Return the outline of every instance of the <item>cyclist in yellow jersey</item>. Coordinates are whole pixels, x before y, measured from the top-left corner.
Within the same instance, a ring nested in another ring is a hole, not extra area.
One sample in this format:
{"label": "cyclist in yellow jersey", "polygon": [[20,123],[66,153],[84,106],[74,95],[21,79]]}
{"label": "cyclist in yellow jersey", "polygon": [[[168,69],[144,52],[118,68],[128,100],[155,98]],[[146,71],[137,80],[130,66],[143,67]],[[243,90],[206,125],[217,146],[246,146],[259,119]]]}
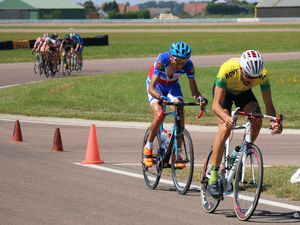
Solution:
{"label": "cyclist in yellow jersey", "polygon": [[[221,65],[219,72],[215,80],[213,90],[213,97],[212,110],[216,116],[218,124],[218,129],[216,137],[213,143],[212,166],[211,177],[207,189],[212,196],[218,198],[222,196],[222,191],[218,181],[218,171],[221,163],[225,141],[229,136],[234,123],[233,119],[231,116],[231,109],[233,103],[243,111],[248,112],[253,112],[262,113],[258,102],[252,91],[252,87],[260,84],[260,87],[264,103],[266,107],[266,113],[269,115],[276,116],[276,111],[272,101],[269,77],[267,71],[264,67],[263,59],[260,53],[254,50],[246,50],[240,58],[231,58]],[[258,135],[262,125],[262,120],[258,120],[252,124],[253,136],[254,141]],[[270,124],[274,130],[274,133],[282,133],[282,128],[274,121],[270,121]]]}

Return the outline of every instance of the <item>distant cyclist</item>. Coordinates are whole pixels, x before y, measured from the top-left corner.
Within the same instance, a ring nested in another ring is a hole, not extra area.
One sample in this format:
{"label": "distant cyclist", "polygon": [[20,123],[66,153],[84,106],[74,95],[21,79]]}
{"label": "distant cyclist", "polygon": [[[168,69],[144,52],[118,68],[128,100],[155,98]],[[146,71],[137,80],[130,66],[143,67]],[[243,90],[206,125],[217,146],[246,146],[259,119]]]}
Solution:
{"label": "distant cyclist", "polygon": [[69,35],[70,34],[66,34],[63,41],[61,43],[60,48],[60,52],[62,52],[63,63],[64,65],[66,61],[66,57],[69,57],[69,62],[71,62],[71,55],[73,51],[73,42]]}
{"label": "distant cyclist", "polygon": [[[264,67],[264,62],[263,58],[259,52],[254,50],[247,50],[242,54],[240,58],[231,58],[221,65],[219,72],[214,82],[212,110],[216,116],[218,124],[218,129],[217,134],[213,143],[212,164],[211,175],[207,189],[212,196],[217,198],[223,195],[218,180],[218,171],[222,160],[224,144],[229,135],[234,124],[233,118],[231,116],[232,105],[233,103],[243,111],[248,113],[253,112],[262,113],[258,102],[252,91],[252,87],[260,85],[261,92],[266,109],[266,114],[273,116],[276,116],[276,111],[272,101],[270,81],[267,71]],[[252,137],[253,141],[256,139],[260,131],[262,124],[262,119],[252,122]],[[278,134],[282,132],[282,128],[274,121],[270,121],[270,124],[273,129],[273,132]]]}
{"label": "distant cyclist", "polygon": [[83,58],[82,54],[83,48],[83,39],[79,34],[75,33],[70,33],[70,37],[73,41],[73,45],[74,51],[76,54],[76,60],[78,60],[80,66],[82,69],[83,62]]}
{"label": "distant cyclist", "polygon": [[[159,55],[150,70],[146,82],[146,86],[148,97],[154,118],[150,126],[149,138],[144,148],[144,153],[145,157],[143,161],[146,167],[151,167],[153,164],[152,151],[154,138],[157,136],[160,124],[163,122],[162,111],[162,107],[158,104],[160,100],[162,101],[179,102],[183,102],[183,96],[178,78],[185,74],[187,75],[192,96],[195,100],[204,101],[201,103],[207,103],[207,99],[202,96],[197,87],[195,79],[195,71],[193,63],[190,59],[191,53],[191,47],[184,42],[174,42],[171,46],[168,52],[164,52]],[[186,164],[179,163],[175,166],[183,168]],[[181,122],[182,129],[184,127],[184,118]],[[180,153],[182,149],[179,142],[179,148],[178,152]]]}

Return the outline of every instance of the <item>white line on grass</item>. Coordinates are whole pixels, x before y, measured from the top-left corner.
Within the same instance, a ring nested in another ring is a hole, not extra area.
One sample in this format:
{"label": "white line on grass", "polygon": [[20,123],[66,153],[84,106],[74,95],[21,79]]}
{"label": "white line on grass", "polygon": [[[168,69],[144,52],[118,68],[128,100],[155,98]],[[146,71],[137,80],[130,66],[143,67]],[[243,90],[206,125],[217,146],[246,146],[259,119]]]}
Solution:
{"label": "white line on grass", "polygon": [[[108,172],[122,175],[136,178],[143,179],[144,179],[144,176],[141,174],[131,172],[115,169],[102,166],[99,165],[89,164],[74,163],[74,164],[79,165],[85,167],[91,168]],[[283,203],[278,202],[264,199],[260,198],[259,203],[261,204],[268,205],[291,210],[300,211],[300,207],[294,205]],[[164,179],[160,179],[160,183],[168,184],[169,185],[173,185],[173,181]],[[200,187],[195,185],[191,185],[191,187],[195,189],[200,190]],[[233,196],[231,195],[227,195],[231,197]]]}

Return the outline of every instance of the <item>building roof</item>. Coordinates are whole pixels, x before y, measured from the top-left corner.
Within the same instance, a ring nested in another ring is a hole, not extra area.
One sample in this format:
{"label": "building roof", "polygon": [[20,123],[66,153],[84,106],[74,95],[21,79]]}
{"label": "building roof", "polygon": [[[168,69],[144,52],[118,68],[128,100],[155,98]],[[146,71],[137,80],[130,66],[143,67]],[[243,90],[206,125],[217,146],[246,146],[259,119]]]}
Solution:
{"label": "building roof", "polygon": [[184,12],[186,12],[190,14],[194,14],[193,15],[198,13],[202,13],[207,7],[208,3],[185,3],[184,6]]}
{"label": "building roof", "polygon": [[4,1],[0,1],[0,9],[16,9],[14,10],[21,9],[84,9],[84,7],[77,4],[70,0],[53,0],[49,1],[41,0],[2,0]]}
{"label": "building roof", "polygon": [[300,1],[298,0],[264,0],[260,2],[256,7],[291,7],[300,6]]}

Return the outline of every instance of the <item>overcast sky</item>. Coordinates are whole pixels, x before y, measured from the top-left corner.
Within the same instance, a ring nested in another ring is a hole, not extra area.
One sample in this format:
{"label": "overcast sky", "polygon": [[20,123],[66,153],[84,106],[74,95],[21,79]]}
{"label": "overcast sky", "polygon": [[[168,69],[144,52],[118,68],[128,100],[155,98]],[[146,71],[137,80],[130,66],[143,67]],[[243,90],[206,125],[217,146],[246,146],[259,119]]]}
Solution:
{"label": "overcast sky", "polygon": [[[149,1],[151,0],[114,0],[118,3],[124,3],[129,2],[131,6],[132,5],[138,4],[140,3],[144,3]],[[101,5],[106,2],[109,2],[109,0],[93,0],[94,4],[99,5]],[[88,0],[73,0],[71,1],[83,3]],[[249,2],[259,2],[262,0],[246,0]],[[178,0],[176,1],[181,3],[184,2],[189,2],[186,0]],[[157,2],[159,1],[161,0],[157,0]],[[195,1],[196,3],[196,0]]]}

